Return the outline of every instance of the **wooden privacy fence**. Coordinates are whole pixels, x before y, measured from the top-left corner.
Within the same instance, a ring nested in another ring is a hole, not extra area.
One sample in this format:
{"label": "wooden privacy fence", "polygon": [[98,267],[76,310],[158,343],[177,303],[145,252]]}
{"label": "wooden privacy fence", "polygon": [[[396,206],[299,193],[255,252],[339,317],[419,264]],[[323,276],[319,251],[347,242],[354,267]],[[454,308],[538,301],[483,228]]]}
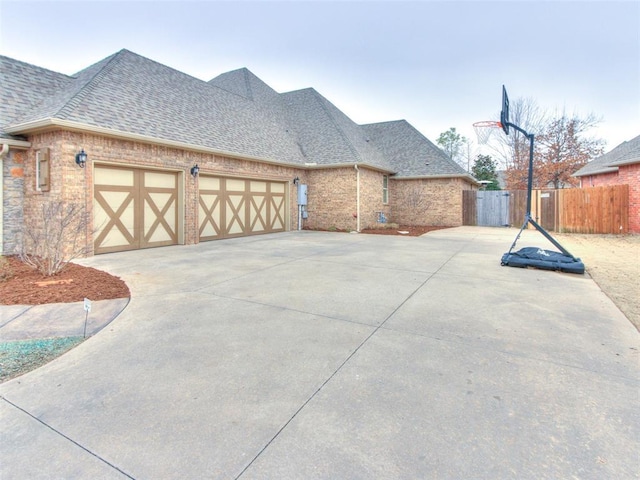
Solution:
{"label": "wooden privacy fence", "polygon": [[[559,232],[584,233],[605,233],[616,234],[629,232],[629,185],[615,185],[598,187],[552,190],[532,190],[531,215],[545,230]],[[463,191],[463,225],[474,225],[500,226],[504,223],[495,223],[486,212],[493,208],[497,208],[495,202],[483,191]],[[526,209],[527,191],[503,191],[502,194],[508,196],[508,208],[507,217],[511,226],[518,227],[522,226]],[[496,212],[495,218],[503,218],[504,212]]]}

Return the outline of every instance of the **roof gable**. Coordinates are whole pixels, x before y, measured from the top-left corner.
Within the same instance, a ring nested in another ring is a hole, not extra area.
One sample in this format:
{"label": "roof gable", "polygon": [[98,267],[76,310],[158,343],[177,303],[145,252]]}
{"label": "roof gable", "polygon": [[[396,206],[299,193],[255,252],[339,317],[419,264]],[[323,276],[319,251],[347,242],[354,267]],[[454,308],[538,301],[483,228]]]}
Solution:
{"label": "roof gable", "polygon": [[397,177],[431,176],[466,176],[472,178],[467,172],[405,120],[394,121],[363,125],[362,127],[369,136],[372,143],[382,151],[397,172]]}
{"label": "roof gable", "polygon": [[[35,66],[6,57],[0,55],[0,82],[2,86],[2,101],[0,101],[0,118],[3,124],[13,123],[21,117],[26,112],[37,108],[41,103],[61,90],[66,88],[75,81],[72,77]],[[0,136],[8,136],[2,130],[0,124]]]}
{"label": "roof gable", "polygon": [[312,88],[283,93],[282,94],[291,123],[294,125],[301,149],[307,163],[327,164],[350,164],[363,163],[389,171],[394,171],[382,153],[367,141],[365,131],[325,98]]}
{"label": "roof gable", "polygon": [[[324,165],[359,164],[404,176],[459,176],[467,174],[426,138],[405,121],[359,126],[328,100],[312,88],[279,94],[246,68],[224,73],[206,82],[124,49],[69,77],[0,56],[3,83],[11,85],[10,92],[0,90],[0,113],[9,112],[1,117],[9,132],[24,133],[52,122],[66,122],[128,136],[140,136],[155,141],[190,145],[236,156],[255,158],[279,163]],[[0,129],[0,136],[9,136]]]}

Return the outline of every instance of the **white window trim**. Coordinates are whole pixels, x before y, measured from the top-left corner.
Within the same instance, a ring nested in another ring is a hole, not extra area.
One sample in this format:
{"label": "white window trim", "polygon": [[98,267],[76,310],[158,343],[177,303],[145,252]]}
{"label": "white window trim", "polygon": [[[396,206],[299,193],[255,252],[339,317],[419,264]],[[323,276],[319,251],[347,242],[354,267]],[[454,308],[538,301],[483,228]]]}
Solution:
{"label": "white window trim", "polygon": [[389,180],[389,176],[387,175],[383,175],[382,186],[382,196],[383,204],[386,205],[389,203],[389,194],[388,190]]}

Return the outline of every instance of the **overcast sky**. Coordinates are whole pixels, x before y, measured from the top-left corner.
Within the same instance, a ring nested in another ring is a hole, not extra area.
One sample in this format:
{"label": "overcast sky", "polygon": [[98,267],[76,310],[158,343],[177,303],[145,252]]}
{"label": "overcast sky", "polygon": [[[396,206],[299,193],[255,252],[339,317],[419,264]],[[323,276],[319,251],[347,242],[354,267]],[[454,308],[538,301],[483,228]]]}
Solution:
{"label": "overcast sky", "polygon": [[124,48],[206,81],[226,71],[246,67],[278,92],[313,87],[359,124],[406,119],[433,141],[451,126],[475,142],[472,122],[497,119],[500,108],[501,85],[505,84],[511,98],[530,97],[543,109],[601,116],[602,123],[590,133],[607,141],[606,151],[640,134],[640,1],[412,1],[225,1],[46,1],[40,2],[0,0],[0,54],[66,74],[74,73]]}

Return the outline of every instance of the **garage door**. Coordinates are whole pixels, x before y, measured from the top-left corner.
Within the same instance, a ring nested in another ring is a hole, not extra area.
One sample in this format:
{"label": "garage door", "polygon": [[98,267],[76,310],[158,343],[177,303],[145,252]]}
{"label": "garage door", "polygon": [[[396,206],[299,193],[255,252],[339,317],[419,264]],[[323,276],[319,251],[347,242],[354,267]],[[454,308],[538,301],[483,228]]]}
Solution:
{"label": "garage door", "polygon": [[97,231],[94,242],[94,253],[103,253],[178,244],[178,174],[174,172],[167,172],[115,167],[97,166],[94,172],[94,227]]}
{"label": "garage door", "polygon": [[286,207],[285,194],[286,188],[284,182],[262,180],[242,179],[208,176],[200,175],[199,180],[199,237],[201,241],[265,233],[281,232],[285,230]]}

